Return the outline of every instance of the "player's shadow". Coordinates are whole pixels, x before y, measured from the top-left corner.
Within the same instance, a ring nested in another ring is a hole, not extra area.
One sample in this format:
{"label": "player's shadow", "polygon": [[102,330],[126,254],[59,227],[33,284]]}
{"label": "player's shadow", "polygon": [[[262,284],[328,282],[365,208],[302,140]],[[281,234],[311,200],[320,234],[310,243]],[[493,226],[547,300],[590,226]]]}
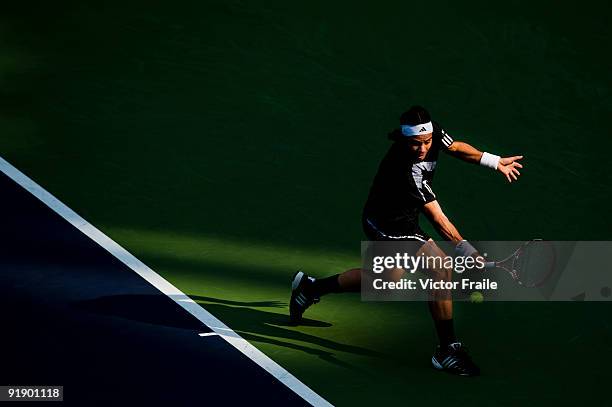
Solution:
{"label": "player's shadow", "polygon": [[[315,355],[329,362],[349,368],[351,366],[337,359],[331,352],[294,343],[295,341],[313,345],[332,351],[350,353],[364,356],[377,357],[385,357],[381,353],[360,347],[341,343],[287,328],[292,326],[289,322],[286,303],[274,301],[270,302],[274,308],[281,308],[286,312],[280,313],[251,308],[259,302],[240,302],[195,295],[190,297],[220,319],[224,321],[231,321],[231,327],[246,339],[298,350]],[[305,318],[300,325],[314,327],[328,327],[332,324],[311,319]]]}
{"label": "player's shadow", "polygon": [[[252,301],[252,302],[228,300],[202,296],[190,296],[195,302],[208,304],[211,303],[223,305],[242,307],[258,307],[288,309],[288,305],[286,302],[273,300],[274,301]],[[287,314],[267,313],[269,316],[267,323],[277,326],[295,326],[289,322]],[[332,327],[331,323],[305,318],[300,323],[301,326],[319,327]],[[207,310],[210,306],[206,305]]]}
{"label": "player's shadow", "polygon": [[[291,326],[286,313],[271,312],[256,308],[273,308],[287,310],[287,304],[277,301],[256,301],[252,302],[236,301],[199,296],[190,297],[222,321],[230,321],[229,326],[247,340],[271,344],[304,352],[318,357],[329,362],[346,368],[353,369],[351,365],[336,358],[333,352],[342,352],[373,357],[384,357],[384,355],[368,349],[338,342],[286,328]],[[102,315],[122,318],[140,322],[182,329],[198,331],[207,330],[202,323],[165,295],[117,295],[100,297],[95,299],[73,302],[72,306],[78,310]],[[306,318],[302,325],[313,327],[329,327],[331,324]]]}

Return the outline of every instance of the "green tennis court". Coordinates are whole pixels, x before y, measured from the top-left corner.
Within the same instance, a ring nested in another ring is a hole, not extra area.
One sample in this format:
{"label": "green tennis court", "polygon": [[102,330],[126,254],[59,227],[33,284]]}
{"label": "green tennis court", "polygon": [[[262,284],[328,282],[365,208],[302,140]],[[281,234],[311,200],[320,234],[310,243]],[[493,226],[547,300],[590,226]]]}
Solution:
{"label": "green tennis court", "polygon": [[612,143],[608,129],[611,111],[610,3],[590,0],[580,3],[544,1],[470,2],[314,2],[248,1],[56,3],[7,5],[0,18],[0,88],[2,93],[0,155],[15,165],[334,405],[402,404],[539,405],[570,405],[606,402],[612,346],[612,320],[609,303],[459,303],[456,307],[457,330],[483,368],[483,377],[467,380],[436,372],[428,366],[436,336],[425,303],[362,303],[358,295],[329,296],[306,313],[309,324],[291,327],[286,318],[291,276],[298,267],[320,277],[360,265],[361,210],[380,159],[388,147],[387,132],[397,125],[398,115],[413,103],[425,105],[455,138],[504,155],[523,154],[525,167],[520,181],[509,185],[489,171],[442,157],[436,177],[436,190],[446,213],[471,240],[517,240],[538,237],[553,240],[608,240],[612,222],[608,201],[612,194],[612,176],[606,164]]}

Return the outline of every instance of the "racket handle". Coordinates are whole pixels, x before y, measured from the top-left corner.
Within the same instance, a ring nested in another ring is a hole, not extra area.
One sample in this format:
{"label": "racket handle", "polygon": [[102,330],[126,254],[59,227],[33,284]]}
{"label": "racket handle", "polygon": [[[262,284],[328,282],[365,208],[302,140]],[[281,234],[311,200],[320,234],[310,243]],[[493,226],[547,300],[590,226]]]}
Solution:
{"label": "racket handle", "polygon": [[489,269],[497,267],[496,266],[496,262],[494,261],[488,261],[490,262],[485,262],[484,267],[485,269]]}

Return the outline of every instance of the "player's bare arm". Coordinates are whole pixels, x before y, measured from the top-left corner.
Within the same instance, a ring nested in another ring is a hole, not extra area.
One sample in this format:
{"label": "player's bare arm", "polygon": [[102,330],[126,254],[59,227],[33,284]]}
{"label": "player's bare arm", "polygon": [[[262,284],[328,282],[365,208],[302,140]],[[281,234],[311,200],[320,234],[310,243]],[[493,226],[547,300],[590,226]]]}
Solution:
{"label": "player's bare arm", "polygon": [[422,209],[422,212],[427,218],[441,236],[446,240],[456,242],[462,241],[463,239],[457,229],[444,213],[437,200],[435,200],[424,205]]}
{"label": "player's bare arm", "polygon": [[[459,141],[454,141],[448,148],[447,152],[451,155],[464,161],[477,164],[482,163],[483,158],[487,158],[486,153],[480,151],[474,147],[467,143]],[[524,157],[518,154],[518,156],[500,157],[495,169],[502,173],[510,183],[513,180],[518,180],[518,176],[521,175],[518,168],[523,168],[522,164],[518,161]]]}
{"label": "player's bare arm", "polygon": [[467,251],[471,255],[475,257],[481,255],[476,251],[470,249],[474,249],[469,244],[462,236],[454,225],[444,213],[437,200],[435,200],[424,205],[421,211],[427,218],[437,231],[443,238],[443,239],[464,245],[469,245]]}

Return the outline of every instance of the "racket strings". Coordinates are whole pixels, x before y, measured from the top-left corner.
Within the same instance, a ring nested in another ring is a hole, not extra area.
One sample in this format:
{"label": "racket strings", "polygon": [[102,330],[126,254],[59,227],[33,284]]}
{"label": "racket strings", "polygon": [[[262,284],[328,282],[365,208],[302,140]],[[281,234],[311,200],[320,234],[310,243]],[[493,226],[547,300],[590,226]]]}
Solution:
{"label": "racket strings", "polygon": [[521,284],[528,287],[536,287],[545,283],[552,273],[554,261],[554,254],[549,243],[544,241],[533,241],[526,245],[517,256],[515,260],[513,270]]}

